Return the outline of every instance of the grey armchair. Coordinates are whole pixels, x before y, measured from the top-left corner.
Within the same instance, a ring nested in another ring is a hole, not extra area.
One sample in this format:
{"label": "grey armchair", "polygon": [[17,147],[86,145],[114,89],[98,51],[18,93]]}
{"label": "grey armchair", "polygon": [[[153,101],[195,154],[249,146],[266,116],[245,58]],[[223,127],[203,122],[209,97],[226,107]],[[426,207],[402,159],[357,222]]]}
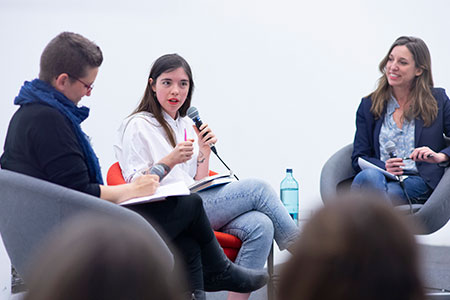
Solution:
{"label": "grey armchair", "polygon": [[[416,234],[429,234],[435,232],[446,224],[450,218],[450,173],[447,168],[441,180],[427,201],[423,205],[415,204],[413,208],[414,214],[410,217],[420,225],[420,231]],[[349,144],[342,148],[330,157],[323,167],[321,172],[320,183],[320,191],[323,202],[325,203],[342,190],[347,189],[352,179],[356,174],[352,167],[351,160],[351,156],[353,148],[353,144]]]}
{"label": "grey armchair", "polygon": [[51,183],[28,176],[6,170],[0,170],[0,231],[7,252],[13,265],[21,276],[27,281],[27,265],[42,241],[51,232],[57,231],[59,226],[68,219],[80,213],[86,213],[104,215],[128,222],[148,232],[149,236],[160,249],[161,253],[165,253],[165,260],[173,266],[173,257],[167,246],[152,226],[141,216],[127,209],[92,196]]}

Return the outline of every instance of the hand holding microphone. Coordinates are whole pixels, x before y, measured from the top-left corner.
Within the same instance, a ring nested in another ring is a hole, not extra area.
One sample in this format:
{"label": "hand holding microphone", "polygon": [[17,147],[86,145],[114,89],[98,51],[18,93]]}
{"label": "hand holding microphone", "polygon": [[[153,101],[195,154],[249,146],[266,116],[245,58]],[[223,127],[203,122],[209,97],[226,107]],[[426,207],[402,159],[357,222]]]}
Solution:
{"label": "hand holding microphone", "polygon": [[218,154],[216,149],[214,145],[218,140],[206,124],[204,125],[199,116],[198,110],[194,107],[189,107],[187,111],[188,117],[192,119],[197,129],[196,131],[199,137],[199,141],[205,145],[209,146],[211,150],[236,179],[239,180],[239,179],[231,170]]}
{"label": "hand holding microphone", "polygon": [[202,120],[200,118],[198,110],[194,107],[189,107],[187,111],[187,114],[189,118],[191,118],[194,123],[197,130],[196,131],[199,137],[199,144],[200,148],[209,147],[217,156],[217,151],[214,145],[217,141],[216,137],[207,124],[203,124]]}
{"label": "hand holding microphone", "polygon": [[395,153],[395,145],[392,141],[388,141],[385,145],[385,149],[388,154],[390,158],[385,163],[385,167],[388,172],[394,175],[399,176],[403,175],[403,168],[401,168],[405,165],[402,158],[398,158],[396,154]]}

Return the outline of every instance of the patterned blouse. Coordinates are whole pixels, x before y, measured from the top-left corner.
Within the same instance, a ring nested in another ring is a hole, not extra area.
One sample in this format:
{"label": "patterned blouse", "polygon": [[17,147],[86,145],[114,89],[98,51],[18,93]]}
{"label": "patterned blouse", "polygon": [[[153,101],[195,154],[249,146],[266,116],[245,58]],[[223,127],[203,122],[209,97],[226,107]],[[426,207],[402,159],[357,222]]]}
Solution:
{"label": "patterned blouse", "polygon": [[[415,148],[415,120],[407,121],[409,120],[404,119],[402,129],[398,128],[394,120],[393,115],[394,111],[400,106],[394,96],[391,96],[391,98],[388,102],[385,117],[381,127],[379,138],[380,150],[380,159],[384,161],[388,160],[390,157],[385,148],[387,142],[390,141],[394,142],[395,146],[395,156],[404,158],[409,156]],[[417,167],[413,160],[404,160],[405,165],[403,169],[408,171],[408,173],[418,173]]]}

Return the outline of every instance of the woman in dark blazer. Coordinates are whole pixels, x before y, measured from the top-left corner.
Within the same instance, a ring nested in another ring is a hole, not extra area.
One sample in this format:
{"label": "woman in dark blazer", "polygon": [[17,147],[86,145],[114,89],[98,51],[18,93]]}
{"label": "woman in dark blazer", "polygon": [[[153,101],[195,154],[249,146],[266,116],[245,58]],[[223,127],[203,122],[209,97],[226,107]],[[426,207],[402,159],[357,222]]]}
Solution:
{"label": "woman in dark blazer", "polygon": [[[377,89],[367,97],[363,98],[357,112],[356,121],[356,129],[352,159],[353,168],[359,172],[353,181],[352,189],[369,188],[384,191],[395,205],[407,203],[409,197],[412,202],[425,202],[440,180],[444,172],[442,165],[446,164],[450,155],[450,148],[445,144],[444,133],[447,137],[450,132],[450,101],[444,89],[433,87],[430,53],[425,43],[419,38],[402,36],[396,40],[378,67],[382,74],[379,80]],[[369,168],[362,171],[358,163],[359,158],[366,160],[390,173],[399,177],[403,184],[403,188],[399,181],[387,179],[379,170]]]}

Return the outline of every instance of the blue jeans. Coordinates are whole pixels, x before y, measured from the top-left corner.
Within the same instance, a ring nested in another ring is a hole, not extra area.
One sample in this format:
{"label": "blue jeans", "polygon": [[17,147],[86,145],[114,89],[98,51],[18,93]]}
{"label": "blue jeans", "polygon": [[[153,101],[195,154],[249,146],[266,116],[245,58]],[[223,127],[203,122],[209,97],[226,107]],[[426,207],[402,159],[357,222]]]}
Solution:
{"label": "blue jeans", "polygon": [[[352,190],[369,189],[383,192],[393,205],[409,204],[407,198],[399,182],[387,180],[383,173],[374,169],[364,169],[356,175],[351,186]],[[405,190],[413,203],[423,203],[431,195],[432,190],[419,175],[415,175],[413,176],[408,176],[404,181]]]}
{"label": "blue jeans", "polygon": [[258,269],[263,268],[274,238],[281,250],[286,249],[295,241],[299,233],[298,227],[290,216],[280,200],[276,192],[265,182],[257,179],[245,179],[205,190],[198,193],[203,200],[205,210],[213,229],[240,237],[243,243],[235,262],[239,265],[249,268]]}

